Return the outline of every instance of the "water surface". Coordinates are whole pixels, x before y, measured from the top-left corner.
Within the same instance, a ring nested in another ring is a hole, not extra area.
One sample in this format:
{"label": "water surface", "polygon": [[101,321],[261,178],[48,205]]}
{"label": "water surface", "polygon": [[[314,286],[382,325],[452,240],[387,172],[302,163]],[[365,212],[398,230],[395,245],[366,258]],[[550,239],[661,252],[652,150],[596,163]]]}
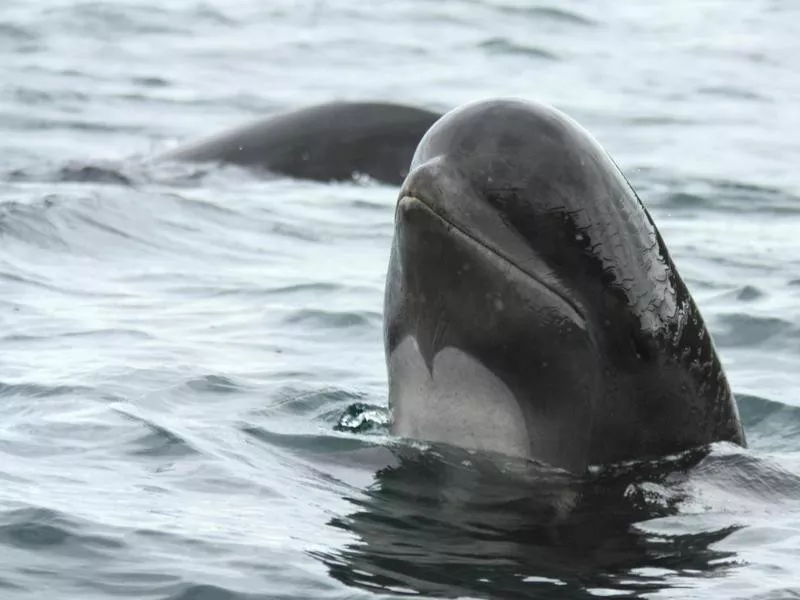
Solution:
{"label": "water surface", "polygon": [[[480,0],[353,2],[227,0],[148,2],[49,0],[6,0],[0,10],[0,310],[0,595],[4,598],[104,599],[391,598],[413,593],[427,597],[580,598],[604,594],[657,598],[784,598],[800,594],[796,569],[800,545],[800,158],[796,28],[800,7],[793,1],[640,3]],[[541,469],[401,445],[388,437],[380,309],[397,189],[368,181],[327,184],[258,175],[233,167],[152,165],[145,160],[158,150],[283,110],[335,99],[400,101],[439,110],[497,95],[548,101],[580,121],[609,150],[646,202],[710,327],[738,398],[751,449],[725,446],[593,476],[593,484]]]}

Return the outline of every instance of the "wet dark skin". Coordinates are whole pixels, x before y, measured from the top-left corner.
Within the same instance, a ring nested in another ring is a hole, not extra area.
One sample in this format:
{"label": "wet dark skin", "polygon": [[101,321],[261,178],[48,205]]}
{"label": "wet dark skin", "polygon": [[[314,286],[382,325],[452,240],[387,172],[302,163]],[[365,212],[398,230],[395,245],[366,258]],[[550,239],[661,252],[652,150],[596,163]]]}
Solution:
{"label": "wet dark skin", "polygon": [[428,367],[443,348],[456,348],[478,360],[506,385],[520,405],[530,440],[527,456],[578,472],[589,465],[660,456],[723,440],[746,445],[737,407],[711,337],[652,220],[627,180],[601,146],[579,125],[551,107],[519,101],[501,100],[471,104],[449,113],[431,127],[420,142],[399,196],[395,232],[385,294],[385,342],[390,377],[390,405],[397,416],[395,434],[430,440],[425,428],[403,425],[404,387],[412,383],[398,379],[391,357],[403,340],[413,337]]}
{"label": "wet dark skin", "polygon": [[160,158],[170,160],[230,163],[294,177],[321,181],[348,180],[358,175],[367,176],[384,183],[400,185],[407,174],[411,158],[420,139],[427,130],[441,115],[428,110],[391,103],[369,102],[334,102],[299,109],[272,116],[197,142],[178,147]]}

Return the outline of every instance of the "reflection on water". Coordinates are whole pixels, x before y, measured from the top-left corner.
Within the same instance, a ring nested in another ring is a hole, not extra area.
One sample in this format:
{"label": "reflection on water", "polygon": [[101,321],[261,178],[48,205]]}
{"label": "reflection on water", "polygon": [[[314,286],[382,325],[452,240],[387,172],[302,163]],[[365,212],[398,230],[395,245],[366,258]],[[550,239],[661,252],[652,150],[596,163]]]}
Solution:
{"label": "reflection on water", "polygon": [[737,530],[733,527],[672,536],[647,534],[636,527],[636,523],[675,514],[683,495],[678,489],[688,470],[708,455],[708,449],[698,449],[670,459],[619,467],[579,477],[538,465],[439,447],[434,451],[405,447],[394,450],[398,462],[377,472],[375,483],[360,497],[348,498],[355,508],[350,514],[332,519],[328,525],[354,534],[357,539],[338,551],[313,554],[325,563],[331,575],[347,585],[375,591],[393,591],[442,596],[582,598],[614,591],[634,596],[667,588],[675,575],[706,577],[730,570],[735,554],[713,550],[712,545]]}

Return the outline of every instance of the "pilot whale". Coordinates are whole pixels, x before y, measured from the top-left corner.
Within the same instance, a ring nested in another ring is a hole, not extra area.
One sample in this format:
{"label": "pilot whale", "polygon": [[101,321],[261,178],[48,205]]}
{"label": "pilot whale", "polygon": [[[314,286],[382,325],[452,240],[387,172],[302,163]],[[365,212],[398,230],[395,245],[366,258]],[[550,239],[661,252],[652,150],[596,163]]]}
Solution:
{"label": "pilot whale", "polygon": [[157,158],[161,160],[228,163],[299,178],[322,181],[347,180],[362,174],[382,183],[399,185],[405,177],[416,147],[423,135],[442,114],[424,109],[392,103],[372,102],[332,102],[285,112],[194,142],[178,146]]}
{"label": "pilot whale", "polygon": [[417,147],[397,200],[394,232],[385,287],[384,332],[393,432],[398,436],[529,458],[575,472],[592,465],[667,455],[720,440],[746,445],[736,403],[708,330],[651,217],[620,169],[586,130],[560,111],[542,104],[515,100],[491,100],[465,105],[446,114],[427,131]]}
{"label": "pilot whale", "polygon": [[747,445],[737,407],[709,332],[648,211],[613,160],[583,127],[555,108],[534,102],[500,99],[471,103],[444,114],[392,103],[338,102],[289,111],[171,151],[161,158],[186,161],[218,161],[258,167],[283,175],[324,181],[348,179],[359,173],[400,187],[385,289],[384,335],[393,431],[398,436],[529,458],[571,470],[584,470],[588,465],[660,456],[719,441]]}

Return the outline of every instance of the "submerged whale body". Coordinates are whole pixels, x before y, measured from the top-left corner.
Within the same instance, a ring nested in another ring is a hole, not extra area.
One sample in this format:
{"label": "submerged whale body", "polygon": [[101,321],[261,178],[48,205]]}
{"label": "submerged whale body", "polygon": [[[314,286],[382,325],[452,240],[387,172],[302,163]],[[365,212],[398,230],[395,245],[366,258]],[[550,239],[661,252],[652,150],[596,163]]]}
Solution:
{"label": "submerged whale body", "polygon": [[427,110],[397,104],[369,102],[338,102],[309,107],[273,116],[197,142],[181,146],[163,155],[160,159],[197,162],[218,162],[258,168],[293,177],[323,181],[352,179],[355,175],[365,175],[381,182],[399,185],[405,177],[416,146],[426,131],[442,115]]}
{"label": "submerged whale body", "polygon": [[394,434],[406,437],[529,458],[578,472],[590,465],[665,455],[718,441],[746,444],[737,407],[709,332],[654,223],[625,177],[598,143],[570,117],[542,104],[496,99],[468,105],[449,112],[429,129],[417,148],[396,207],[396,221],[385,290],[384,333]]}

